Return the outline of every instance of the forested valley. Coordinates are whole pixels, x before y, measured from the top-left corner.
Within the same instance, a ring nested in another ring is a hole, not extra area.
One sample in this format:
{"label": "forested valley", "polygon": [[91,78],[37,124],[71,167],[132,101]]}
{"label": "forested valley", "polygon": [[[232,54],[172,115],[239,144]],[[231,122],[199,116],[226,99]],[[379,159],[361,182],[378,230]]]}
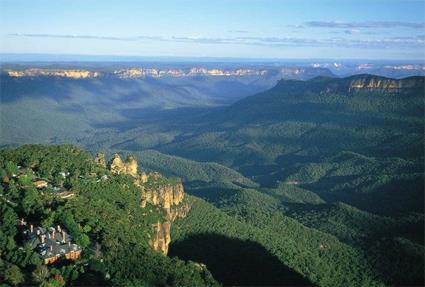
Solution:
{"label": "forested valley", "polygon": [[[43,273],[48,284],[57,284],[59,274],[66,284],[83,285],[94,282],[101,284],[146,286],[252,285],[380,286],[387,285],[424,285],[424,136],[424,77],[393,79],[370,75],[357,75],[344,78],[318,77],[308,80],[281,80],[272,88],[238,100],[231,104],[199,107],[191,106],[157,110],[140,106],[131,108],[132,98],[111,122],[97,112],[95,120],[73,96],[55,100],[41,92],[37,102],[55,110],[58,120],[54,123],[44,121],[15,130],[13,137],[3,140],[0,156],[2,178],[1,271],[8,275],[7,284],[36,284],[36,274]],[[171,226],[171,241],[168,256],[152,251],[147,243],[150,226],[160,215],[153,206],[139,207],[140,195],[127,175],[111,175],[108,170],[95,164],[92,157],[102,151],[108,159],[115,153],[134,156],[143,170],[181,178],[190,210],[185,218],[176,219]],[[48,272],[30,248],[20,245],[16,222],[23,216],[44,227],[59,223],[67,228],[83,251],[80,261],[49,268]],[[38,177],[61,182],[60,171],[69,171],[71,175],[61,184],[78,192],[73,200],[63,200],[39,193],[35,187],[27,187],[28,177],[12,178],[18,167],[33,170]],[[23,96],[8,103],[16,109],[30,105],[34,98]],[[16,147],[29,142],[26,132],[37,133],[39,143],[47,144]],[[2,123],[13,122],[13,116],[2,114]],[[75,118],[80,124],[77,131],[68,124]],[[18,93],[15,83],[10,79],[8,90]],[[107,182],[95,182],[104,175],[111,177]],[[48,130],[52,125],[58,132],[54,138]],[[56,110],[54,101],[60,102],[62,111]]]}

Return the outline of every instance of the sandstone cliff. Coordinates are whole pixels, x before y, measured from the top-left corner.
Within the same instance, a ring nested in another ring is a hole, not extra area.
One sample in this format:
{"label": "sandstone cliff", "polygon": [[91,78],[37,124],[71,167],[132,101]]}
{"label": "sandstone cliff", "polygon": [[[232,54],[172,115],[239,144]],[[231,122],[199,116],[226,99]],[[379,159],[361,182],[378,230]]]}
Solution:
{"label": "sandstone cliff", "polygon": [[[174,220],[178,218],[184,218],[188,213],[190,208],[188,204],[184,202],[184,191],[183,186],[180,180],[167,178],[156,172],[147,173],[143,172],[138,173],[138,165],[136,160],[130,156],[124,162],[118,154],[115,154],[109,166],[110,172],[118,174],[127,174],[134,177],[134,184],[140,190],[141,196],[140,206],[143,208],[148,204],[158,207],[163,211],[163,218],[152,225],[152,232],[149,243],[153,249],[166,255],[168,252],[168,248],[171,241],[171,225]],[[95,160],[98,164],[104,164],[104,155],[98,154]]]}
{"label": "sandstone cliff", "polygon": [[12,77],[38,77],[43,76],[58,77],[78,79],[105,77],[117,77],[122,79],[126,79],[148,77],[180,77],[203,76],[235,76],[239,77],[244,76],[263,76],[269,73],[271,71],[260,67],[247,69],[242,68],[236,69],[209,69],[202,67],[193,67],[190,69],[166,68],[155,68],[128,68],[115,70],[111,72],[101,72],[78,69],[59,69],[37,68],[31,68],[20,70],[7,70],[6,73]]}
{"label": "sandstone cliff", "polygon": [[139,181],[136,181],[141,187],[144,191],[142,198],[141,206],[144,207],[148,201],[151,204],[160,206],[165,209],[169,209],[173,206],[178,205],[182,202],[184,195],[183,186],[180,181],[171,181],[168,179],[157,173],[153,173],[147,174],[143,172],[139,175]]}
{"label": "sandstone cliff", "polygon": [[179,77],[202,76],[246,76],[261,75],[265,75],[269,72],[264,69],[225,69],[227,70],[219,69],[209,69],[201,67],[193,67],[189,70],[181,69],[166,69],[144,68],[133,68],[123,69],[117,70],[112,73],[120,78],[128,78],[151,77]]}
{"label": "sandstone cliff", "polygon": [[153,235],[149,243],[156,250],[166,254],[168,253],[168,247],[171,241],[170,231],[172,222],[178,218],[184,218],[190,210],[189,205],[183,201],[184,199],[184,191],[182,183],[178,180],[173,180],[166,178],[158,173],[145,173],[143,171],[135,181],[136,186],[140,187],[141,193],[141,199],[140,206],[144,207],[149,204],[160,207],[164,212],[164,218],[153,225]]}
{"label": "sandstone cliff", "polygon": [[[421,81],[412,78],[400,79],[391,79],[375,76],[367,75],[363,76],[359,75],[361,76],[356,76],[350,81],[348,91],[365,90],[373,91],[394,92],[398,92],[403,90],[410,89],[420,88]],[[423,78],[422,83],[423,85]]]}
{"label": "sandstone cliff", "polygon": [[110,165],[110,171],[117,174],[128,174],[134,177],[137,177],[138,167],[138,166],[137,162],[133,157],[129,156],[124,163],[121,158],[118,154],[115,154]]}
{"label": "sandstone cliff", "polygon": [[152,229],[153,227],[153,233],[151,238],[149,241],[150,246],[155,250],[160,252],[164,254],[165,256],[168,252],[168,247],[171,241],[171,222],[167,221],[163,222],[159,221],[157,223],[153,224]]}
{"label": "sandstone cliff", "polygon": [[14,71],[12,70],[7,72],[9,76],[14,77],[28,77],[45,76],[49,76],[69,78],[77,79],[90,78],[95,78],[101,75],[100,73],[86,70],[80,70],[82,69],[77,70],[61,69],[47,69],[31,68],[29,69]]}

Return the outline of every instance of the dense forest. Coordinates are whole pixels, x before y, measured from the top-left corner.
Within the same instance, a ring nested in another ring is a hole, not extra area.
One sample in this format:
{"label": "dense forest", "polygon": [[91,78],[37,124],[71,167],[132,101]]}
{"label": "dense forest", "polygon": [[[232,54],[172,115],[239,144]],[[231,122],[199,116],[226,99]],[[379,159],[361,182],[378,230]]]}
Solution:
{"label": "dense forest", "polygon": [[[141,194],[129,176],[111,174],[107,169],[95,164],[92,157],[86,152],[69,145],[59,146],[47,146],[31,145],[12,150],[0,150],[0,168],[2,184],[0,198],[0,278],[6,285],[75,286],[107,286],[111,285],[140,286],[186,286],[217,285],[208,270],[192,262],[185,262],[176,258],[172,259],[152,250],[148,244],[148,238],[151,231],[151,224],[161,216],[160,212],[151,205],[141,208],[140,203]],[[39,254],[26,243],[19,229],[18,221],[21,217],[33,224],[47,228],[59,224],[68,230],[75,241],[83,249],[81,258],[75,261],[65,259],[56,264],[47,266],[43,264]],[[43,178],[55,185],[62,185],[76,194],[73,199],[63,199],[57,196],[53,188],[41,191],[32,183],[34,178]],[[65,178],[60,175],[63,171],[70,174]],[[105,174],[108,180],[100,180]]]}
{"label": "dense forest", "polygon": [[[358,75],[346,78],[319,77],[308,81],[282,80],[272,89],[244,98],[229,106],[203,108],[191,107],[151,110],[136,105],[132,110],[125,106],[111,123],[100,116],[93,121],[88,120],[92,115],[74,112],[76,99],[59,99],[64,111],[56,110],[58,118],[64,121],[56,137],[51,137],[45,122],[41,122],[39,141],[53,144],[72,143],[89,151],[85,152],[71,146],[28,146],[1,150],[2,176],[9,183],[3,185],[3,206],[11,215],[2,226],[6,243],[2,249],[2,270],[12,274],[22,274],[21,281],[31,285],[38,262],[22,261],[25,256],[19,248],[19,236],[12,223],[23,215],[40,224],[69,223],[67,228],[86,250],[76,271],[71,275],[72,264],[50,270],[47,279],[53,282],[56,274],[77,284],[95,280],[106,284],[167,285],[265,285],[372,286],[395,285],[424,285],[424,118],[424,77],[414,77],[398,80],[369,75]],[[157,212],[145,217],[146,210],[139,207],[137,190],[127,190],[122,187],[129,179],[124,176],[111,176],[106,169],[93,164],[89,157],[99,151],[111,155],[116,152],[134,156],[145,170],[158,171],[168,176],[176,176],[182,179],[191,207],[187,217],[173,222],[169,257],[154,253],[147,246],[146,230]],[[18,165],[33,170],[37,176],[78,191],[76,199],[67,201],[42,195],[12,177]],[[18,129],[14,137],[2,142],[6,147],[18,145],[26,141],[27,136]],[[69,117],[75,117],[83,123],[77,132],[67,128]],[[33,101],[30,95],[10,103],[19,106]],[[63,181],[59,173],[70,170],[71,176]],[[102,174],[110,176],[110,181],[97,183]],[[27,131],[38,132],[32,124],[27,123]],[[39,102],[52,103],[40,93]],[[68,223],[63,216],[72,216]],[[140,227],[136,233],[133,223]],[[10,116],[5,122],[15,120]]]}

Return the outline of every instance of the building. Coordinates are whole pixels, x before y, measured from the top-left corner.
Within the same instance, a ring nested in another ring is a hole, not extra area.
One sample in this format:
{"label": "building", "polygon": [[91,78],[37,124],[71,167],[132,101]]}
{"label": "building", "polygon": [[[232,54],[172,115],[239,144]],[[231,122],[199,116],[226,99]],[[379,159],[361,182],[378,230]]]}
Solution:
{"label": "building", "polygon": [[48,181],[47,181],[43,179],[37,178],[33,180],[33,184],[37,187],[36,188],[42,189],[40,188],[46,188],[48,185]]}
{"label": "building", "polygon": [[52,188],[54,192],[55,195],[63,199],[66,199],[71,198],[75,196],[75,193],[63,187],[56,187],[56,186]]}
{"label": "building", "polygon": [[63,199],[67,199],[72,198],[75,196],[75,193],[71,191],[60,191],[62,192],[58,192],[57,195],[58,196]]}
{"label": "building", "polygon": [[40,227],[35,227],[31,224],[27,224],[24,219],[21,219],[19,223],[25,240],[29,243],[36,252],[39,253],[46,265],[52,264],[62,258],[70,260],[77,260],[81,256],[82,248],[76,244],[72,243],[72,237],[65,232],[60,226],[46,228]]}

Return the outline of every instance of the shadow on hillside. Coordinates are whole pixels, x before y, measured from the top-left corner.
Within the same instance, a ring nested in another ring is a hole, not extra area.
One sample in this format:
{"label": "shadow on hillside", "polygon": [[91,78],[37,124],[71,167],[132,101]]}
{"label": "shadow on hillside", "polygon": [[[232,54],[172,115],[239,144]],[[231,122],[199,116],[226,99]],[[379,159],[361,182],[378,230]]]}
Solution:
{"label": "shadow on hillside", "polygon": [[387,215],[392,215],[405,212],[415,212],[424,213],[424,208],[423,204],[424,200],[424,177],[420,176],[410,179],[395,179],[377,186],[370,191],[364,192],[360,192],[362,188],[377,182],[368,182],[362,185],[349,188],[344,188],[336,191],[339,192],[326,192],[332,187],[342,182],[343,178],[332,178],[324,180],[318,183],[312,184],[306,189],[314,190],[322,198],[328,202],[343,202],[369,212]]}
{"label": "shadow on hillside", "polygon": [[[206,182],[201,181],[197,181],[185,182],[184,185],[186,193],[196,196],[205,200],[211,203],[215,203],[221,200],[229,200],[239,191],[235,188],[223,187],[222,186],[216,187],[212,187]],[[201,185],[204,184],[204,186]]]}
{"label": "shadow on hillside", "polygon": [[189,260],[205,264],[211,272],[216,280],[225,285],[247,285],[251,286],[256,285],[277,285],[281,286],[296,285],[313,285],[306,278],[285,265],[276,257],[272,255],[262,246],[255,242],[229,238],[221,235],[205,233],[190,236],[184,240],[172,243],[169,254],[171,256],[177,256],[182,259]]}

